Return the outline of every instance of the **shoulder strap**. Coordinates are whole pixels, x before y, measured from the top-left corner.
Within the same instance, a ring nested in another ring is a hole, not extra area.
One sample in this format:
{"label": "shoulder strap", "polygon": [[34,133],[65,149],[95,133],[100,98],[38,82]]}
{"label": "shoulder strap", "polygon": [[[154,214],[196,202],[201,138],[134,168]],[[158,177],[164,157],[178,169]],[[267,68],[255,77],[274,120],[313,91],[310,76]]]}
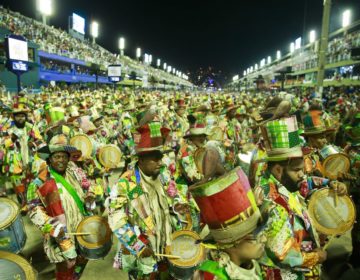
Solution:
{"label": "shoulder strap", "polygon": [[51,174],[54,178],[57,183],[61,183],[68,192],[72,197],[74,200],[80,211],[84,216],[88,215],[88,214],[85,209],[84,204],[74,189],[69,182],[67,182],[63,176],[54,171],[55,170],[50,169],[50,172]]}

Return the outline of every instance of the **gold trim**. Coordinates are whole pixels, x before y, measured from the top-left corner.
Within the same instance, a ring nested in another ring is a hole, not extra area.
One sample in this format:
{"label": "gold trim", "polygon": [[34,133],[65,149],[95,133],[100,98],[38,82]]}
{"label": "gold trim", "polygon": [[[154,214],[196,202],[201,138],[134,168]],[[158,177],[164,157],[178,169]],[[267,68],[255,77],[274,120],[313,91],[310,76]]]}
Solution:
{"label": "gold trim", "polygon": [[101,224],[103,224],[106,228],[106,233],[104,239],[103,239],[98,242],[94,243],[90,243],[86,241],[82,235],[80,235],[76,236],[76,239],[80,245],[87,248],[88,249],[96,249],[101,247],[111,240],[111,237],[112,233],[107,221],[105,218],[98,216],[92,216],[86,218],[82,221],[80,223],[77,228],[77,232],[85,232],[84,226],[90,222],[92,222],[96,221]]}
{"label": "gold trim", "polygon": [[26,259],[18,255],[14,254],[10,252],[4,251],[0,251],[0,259],[5,259],[9,261],[11,261],[17,264],[23,271],[26,277],[26,280],[36,280],[37,278],[37,272]]}
{"label": "gold trim", "polygon": [[[316,230],[323,234],[330,235],[337,235],[342,234],[351,229],[356,219],[356,215],[355,206],[351,198],[347,195],[338,197],[338,204],[346,204],[348,209],[349,215],[345,221],[341,220],[339,225],[335,228],[328,228],[324,226],[320,223],[322,217],[317,213],[316,208],[316,204],[320,203],[324,203],[323,198],[330,196],[335,199],[334,190],[327,188],[322,188],[324,189],[317,190],[311,197],[309,201],[308,208],[309,215],[311,219]],[[326,205],[323,206],[327,208],[327,214],[332,215],[337,215],[336,208],[338,208],[326,201]]]}
{"label": "gold trim", "polygon": [[[11,208],[11,213],[15,213],[15,215],[14,216],[10,215],[11,216],[6,217],[4,221],[0,223],[0,230],[3,230],[10,226],[11,224],[15,222],[20,212],[20,208],[17,203],[12,200],[8,198],[3,197],[1,198],[0,199],[0,203],[4,203],[5,204],[8,203]],[[3,202],[7,202],[5,203]]]}
{"label": "gold trim", "polygon": [[[193,258],[188,260],[178,259],[168,259],[170,263],[171,263],[176,266],[181,267],[191,267],[195,266],[201,262],[203,260],[204,256],[204,248],[200,243],[196,245],[194,241],[194,246],[198,246],[199,250],[199,253]],[[193,238],[195,240],[193,241],[199,240],[201,239],[199,235],[196,232],[188,230],[180,230],[174,232],[171,239],[174,240],[177,238],[185,235]],[[174,253],[171,250],[171,246],[167,246],[165,249],[166,254],[171,255]]]}

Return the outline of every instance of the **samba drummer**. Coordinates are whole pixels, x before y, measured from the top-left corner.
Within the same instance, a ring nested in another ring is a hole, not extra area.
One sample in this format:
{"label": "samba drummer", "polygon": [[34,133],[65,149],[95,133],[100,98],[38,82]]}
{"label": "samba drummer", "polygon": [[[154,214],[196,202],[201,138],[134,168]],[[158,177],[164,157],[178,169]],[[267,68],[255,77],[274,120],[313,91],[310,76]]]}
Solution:
{"label": "samba drummer", "polygon": [[311,189],[320,188],[328,184],[336,190],[338,195],[346,195],[346,186],[339,182],[331,182],[325,179],[304,181],[304,160],[295,116],[286,118],[282,118],[265,123],[262,128],[262,133],[264,138],[267,155],[267,169],[260,179],[259,184],[255,190],[262,214],[267,221],[264,230],[267,239],[266,246],[267,257],[262,259],[261,263],[267,279],[288,279],[292,277],[296,279],[320,279],[320,264],[326,260],[327,254],[320,246],[318,235],[310,218],[304,198],[310,194]]}
{"label": "samba drummer", "polygon": [[78,254],[76,249],[74,236],[71,233],[75,233],[79,224],[88,213],[85,204],[92,205],[94,201],[94,192],[93,187],[87,179],[85,173],[72,162],[76,160],[81,156],[81,152],[72,146],[68,145],[68,141],[65,135],[61,134],[52,137],[47,145],[38,149],[39,156],[47,161],[47,166],[44,166],[36,179],[32,181],[28,188],[27,195],[29,211],[29,216],[34,225],[40,229],[44,237],[44,250],[50,262],[55,263],[56,269],[56,279],[78,279],[85,266],[87,261]]}
{"label": "samba drummer", "polygon": [[200,114],[190,115],[188,117],[190,123],[190,127],[183,138],[187,140],[180,148],[178,156],[178,167],[182,174],[183,180],[189,185],[197,183],[201,181],[207,181],[212,178],[219,176],[225,173],[225,172],[219,151],[215,147],[206,145],[206,140],[208,133],[206,127],[204,116]]}
{"label": "samba drummer", "polygon": [[[18,98],[13,105],[12,112],[11,110],[13,122],[7,118],[8,122],[3,124],[1,128],[2,133],[0,150],[3,156],[0,177],[3,185],[10,184],[12,187],[22,207],[22,211],[26,212],[26,192],[27,186],[32,176],[32,164],[34,161],[34,150],[36,149],[36,145],[43,141],[36,124],[29,122],[28,117],[29,110],[27,100],[24,96],[24,93],[20,93]],[[6,190],[0,190],[0,195],[6,194]]]}
{"label": "samba drummer", "polygon": [[160,122],[150,122],[136,129],[138,133],[135,139],[135,147],[138,159],[134,167],[123,174],[118,183],[111,188],[109,197],[106,204],[109,211],[109,224],[112,230],[120,241],[114,264],[115,267],[129,272],[130,279],[152,279],[157,276],[168,275],[166,261],[155,255],[164,253],[165,247],[170,245],[172,232],[178,229],[172,210],[183,213],[188,211],[187,201],[178,194],[175,182],[170,180],[169,176],[163,176],[162,159],[164,150],[163,145],[168,135],[170,130],[161,126]]}
{"label": "samba drummer", "polygon": [[[200,264],[198,268],[201,273],[201,279],[211,280],[215,279],[230,280],[259,280],[263,279],[261,268],[257,260],[263,256],[266,237],[262,231],[259,224],[261,220],[260,212],[256,204],[254,195],[247,178],[243,171],[239,167],[221,177],[215,182],[208,182],[206,186],[199,184],[190,187],[189,190],[197,201],[205,223],[207,223],[209,228],[210,234],[200,244],[209,250],[207,259]],[[235,182],[231,178],[238,177]],[[224,201],[228,207],[224,208]],[[204,192],[205,187],[209,192]]]}

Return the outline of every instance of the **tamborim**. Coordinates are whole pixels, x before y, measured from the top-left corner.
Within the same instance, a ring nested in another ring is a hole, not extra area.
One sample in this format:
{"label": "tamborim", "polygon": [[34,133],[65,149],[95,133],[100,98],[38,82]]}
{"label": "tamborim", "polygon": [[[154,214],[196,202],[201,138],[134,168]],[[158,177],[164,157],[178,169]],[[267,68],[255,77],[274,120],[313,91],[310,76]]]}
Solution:
{"label": "tamborim", "polygon": [[[308,208],[309,214],[313,222],[315,228],[321,233],[328,235],[337,235],[342,234],[351,229],[355,221],[356,215],[355,207],[353,202],[351,198],[347,195],[335,197],[334,191],[328,188],[322,188],[324,189],[317,190],[311,197],[309,201]],[[337,202],[334,200],[337,199]]]}
{"label": "tamborim", "polygon": [[18,253],[22,250],[26,242],[26,235],[19,207],[15,202],[10,199],[6,198],[0,198],[0,250],[9,251],[9,252]]}
{"label": "tamborim", "polygon": [[108,145],[103,146],[99,149],[98,158],[100,163],[106,168],[116,168],[120,167],[121,160],[122,156],[121,150],[115,145],[110,144]]}
{"label": "tamborim", "polygon": [[350,161],[349,157],[345,154],[340,152],[336,147],[331,145],[328,145],[319,151],[320,155],[324,172],[325,177],[327,177],[331,179],[337,179],[339,175],[338,173],[348,173],[348,172],[350,168]]}
{"label": "tamborim", "polygon": [[88,259],[93,260],[103,258],[107,255],[111,248],[112,244],[112,232],[110,228],[106,219],[102,217],[98,216],[92,216],[86,218],[79,224],[77,229],[77,233],[90,233],[85,235],[77,235],[76,238],[81,255]]}
{"label": "tamborim", "polygon": [[185,280],[187,279],[191,279],[196,269],[198,264],[203,260],[204,254],[204,247],[200,244],[196,244],[196,241],[201,239],[199,235],[193,231],[187,230],[182,230],[172,233],[172,241],[170,246],[166,247],[166,254],[170,255],[179,256],[179,259],[169,258],[170,269],[170,274],[177,279]]}
{"label": "tamborim", "polygon": [[74,136],[70,139],[70,145],[74,146],[75,147],[82,152],[82,155],[80,159],[78,160],[83,160],[91,158],[93,151],[93,144],[91,140],[87,135],[83,134],[79,134]]}
{"label": "tamborim", "polygon": [[37,273],[27,260],[20,256],[9,252],[4,251],[0,251],[0,279],[3,280],[33,280],[37,279]]}

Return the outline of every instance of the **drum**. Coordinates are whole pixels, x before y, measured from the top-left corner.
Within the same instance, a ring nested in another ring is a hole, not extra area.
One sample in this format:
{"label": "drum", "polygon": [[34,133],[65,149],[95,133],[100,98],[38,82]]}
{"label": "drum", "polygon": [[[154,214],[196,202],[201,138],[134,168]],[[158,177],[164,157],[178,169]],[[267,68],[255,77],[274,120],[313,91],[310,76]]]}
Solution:
{"label": "drum", "polygon": [[181,230],[173,233],[172,236],[172,241],[170,246],[166,247],[166,254],[171,255],[177,256],[181,257],[177,259],[173,258],[169,258],[169,270],[171,275],[177,279],[186,280],[191,279],[196,269],[198,264],[203,260],[204,256],[204,247],[200,244],[196,244],[196,241],[201,239],[199,235],[193,231],[187,230]]}
{"label": "drum", "polygon": [[[224,175],[214,180],[201,184],[196,184],[190,187],[189,190],[194,198],[201,211],[201,217],[203,222],[207,224],[213,237],[223,243],[230,243],[235,241],[240,232],[249,233],[255,228],[260,216],[259,210],[257,207],[254,195],[252,191],[247,177],[241,168],[237,167]],[[227,199],[232,196],[231,200]]]}
{"label": "drum", "polygon": [[210,132],[210,135],[208,137],[209,140],[219,141],[223,141],[224,139],[224,132],[221,127],[213,127]]}
{"label": "drum", "polygon": [[122,156],[121,150],[115,145],[110,144],[104,146],[99,149],[98,158],[100,163],[106,168],[116,168],[120,167]]}
{"label": "drum", "polygon": [[70,145],[74,146],[75,147],[82,152],[82,155],[80,159],[79,158],[80,161],[91,158],[93,151],[93,143],[89,137],[87,135],[83,134],[79,134],[74,136],[70,139]]}
{"label": "drum", "polygon": [[77,233],[89,233],[84,235],[76,235],[77,242],[81,255],[87,259],[92,260],[103,258],[108,254],[111,248],[112,244],[112,232],[110,228],[106,219],[102,217],[98,216],[92,216],[86,218],[79,224],[77,229]]}
{"label": "drum", "polygon": [[10,199],[6,198],[0,198],[0,250],[12,252],[17,254],[22,250],[26,242],[26,235],[24,226],[22,218],[20,214],[20,208],[15,202]]}
{"label": "drum", "polygon": [[338,178],[338,174],[339,172],[344,173],[348,173],[348,172],[350,168],[350,161],[349,157],[345,154],[340,152],[337,147],[331,145],[327,145],[322,149],[320,151],[320,156],[322,163],[322,164],[324,171],[324,176],[331,179],[336,179]]}
{"label": "drum", "polygon": [[314,226],[318,232],[328,235],[340,235],[351,229],[355,221],[356,216],[356,212],[354,204],[352,200],[349,196],[338,196],[335,199],[335,195],[334,191],[328,188],[324,188],[316,191],[311,197],[308,206],[308,211],[311,218],[313,222]]}
{"label": "drum", "polygon": [[0,251],[0,279],[3,280],[37,280],[37,273],[34,268],[30,265],[28,261],[22,257],[13,253],[8,252],[4,251]]}

